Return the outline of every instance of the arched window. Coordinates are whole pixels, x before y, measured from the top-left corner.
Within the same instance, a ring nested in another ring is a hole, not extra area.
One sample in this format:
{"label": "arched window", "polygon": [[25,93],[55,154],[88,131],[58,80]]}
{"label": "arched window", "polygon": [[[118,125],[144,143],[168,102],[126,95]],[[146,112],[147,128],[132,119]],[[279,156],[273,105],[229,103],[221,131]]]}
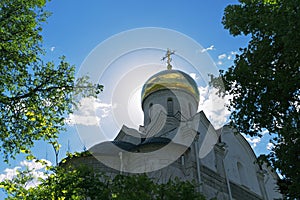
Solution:
{"label": "arched window", "polygon": [[150,103],[149,106],[150,109],[153,105],[153,103]]}
{"label": "arched window", "polygon": [[173,102],[172,98],[168,98],[167,101],[167,113],[169,116],[173,116]]}
{"label": "arched window", "polygon": [[237,167],[240,180],[241,185],[247,186],[247,180],[245,168],[242,163],[238,162],[237,163]]}

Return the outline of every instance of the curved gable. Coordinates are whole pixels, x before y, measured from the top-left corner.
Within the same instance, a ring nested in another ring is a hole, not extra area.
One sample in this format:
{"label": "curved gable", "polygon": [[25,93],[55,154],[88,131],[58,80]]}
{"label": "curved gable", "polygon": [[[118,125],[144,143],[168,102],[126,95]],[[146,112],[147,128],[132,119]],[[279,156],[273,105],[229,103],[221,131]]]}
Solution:
{"label": "curved gable", "polygon": [[222,142],[226,143],[228,147],[228,151],[225,160],[225,168],[227,172],[228,176],[231,181],[241,185],[249,190],[261,195],[261,193],[257,176],[257,172],[261,169],[260,168],[257,162],[257,158],[253,150],[250,145],[246,140],[241,134],[237,133],[231,128],[228,126],[224,126],[221,131],[222,132],[221,137]]}

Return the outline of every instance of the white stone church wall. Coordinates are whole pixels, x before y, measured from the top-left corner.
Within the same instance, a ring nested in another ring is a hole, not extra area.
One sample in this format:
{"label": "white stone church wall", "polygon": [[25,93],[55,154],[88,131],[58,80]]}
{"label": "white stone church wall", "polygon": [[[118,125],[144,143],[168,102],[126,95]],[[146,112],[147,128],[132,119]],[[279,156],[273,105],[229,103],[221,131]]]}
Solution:
{"label": "white stone church wall", "polygon": [[255,155],[250,155],[254,153],[248,151],[252,151],[251,147],[246,146],[239,141],[236,136],[234,132],[229,128],[228,131],[224,131],[222,135],[222,141],[228,145],[228,152],[225,158],[225,168],[228,176],[230,180],[236,183],[244,186],[257,194],[261,195],[261,193],[257,177],[257,171],[260,169],[256,163]]}

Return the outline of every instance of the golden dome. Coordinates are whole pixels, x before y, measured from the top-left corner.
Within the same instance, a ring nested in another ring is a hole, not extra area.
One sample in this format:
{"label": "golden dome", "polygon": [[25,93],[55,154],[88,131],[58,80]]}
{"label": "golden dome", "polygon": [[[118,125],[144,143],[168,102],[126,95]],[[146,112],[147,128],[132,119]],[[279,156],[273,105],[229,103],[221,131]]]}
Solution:
{"label": "golden dome", "polygon": [[199,100],[199,91],[196,82],[187,74],[181,71],[177,70],[164,70],[154,75],[147,80],[142,89],[141,97],[142,101],[143,102],[147,96],[148,96],[152,93],[161,90],[168,89],[181,90],[187,92],[193,96],[197,102],[198,104]]}

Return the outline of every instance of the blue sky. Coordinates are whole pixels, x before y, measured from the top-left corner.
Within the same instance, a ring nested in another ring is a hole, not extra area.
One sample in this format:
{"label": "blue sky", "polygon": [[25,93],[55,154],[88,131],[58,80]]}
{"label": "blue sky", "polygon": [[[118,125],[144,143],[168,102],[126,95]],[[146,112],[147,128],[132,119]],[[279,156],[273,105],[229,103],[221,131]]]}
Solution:
{"label": "blue sky", "polygon": [[[154,0],[150,1],[132,0],[91,0],[87,1],[73,0],[69,0],[57,1],[53,0],[47,4],[47,8],[52,14],[48,21],[43,27],[44,46],[48,53],[46,58],[50,60],[56,60],[59,56],[65,55],[70,63],[76,65],[78,70],[84,60],[97,45],[112,36],[121,32],[136,28],[151,27],[156,27],[174,30],[184,34],[203,46],[216,64],[219,69],[227,69],[232,63],[234,57],[234,53],[241,47],[246,47],[249,38],[243,36],[235,37],[231,36],[228,31],[224,29],[221,23],[224,9],[227,5],[237,3],[237,0],[211,0],[207,1],[197,0],[181,1],[183,0],[170,0],[162,1]],[[76,127],[70,126],[68,130],[61,138],[62,145],[61,158],[68,149],[74,151],[78,151],[82,150],[85,144],[81,141],[76,131]],[[47,158],[53,162],[54,158],[54,154],[51,146],[47,145],[39,141],[34,149],[39,158]],[[255,148],[256,153],[266,152],[266,148],[269,138],[265,137],[261,139],[250,139]],[[11,165],[0,164],[0,174],[6,168],[13,168],[23,160],[23,156],[18,156],[17,160],[11,161]],[[102,110],[104,116],[106,111]]]}
{"label": "blue sky", "polygon": [[247,38],[243,37],[232,37],[223,27],[221,23],[224,8],[229,4],[236,3],[236,0],[224,1],[219,0],[201,1],[194,0],[186,2],[177,0],[169,1],[140,1],[136,0],[122,1],[100,1],[96,0],[86,1],[77,1],[65,0],[63,1],[53,1],[48,4],[48,9],[53,13],[44,29],[43,33],[46,47],[50,48],[55,47],[55,55],[59,55],[64,54],[73,63],[79,66],[88,53],[98,44],[112,35],[131,29],[143,27],[161,27],[175,30],[185,34],[197,41],[204,47],[215,46],[216,51],[209,52],[215,60],[218,55],[232,51],[246,45]]}

